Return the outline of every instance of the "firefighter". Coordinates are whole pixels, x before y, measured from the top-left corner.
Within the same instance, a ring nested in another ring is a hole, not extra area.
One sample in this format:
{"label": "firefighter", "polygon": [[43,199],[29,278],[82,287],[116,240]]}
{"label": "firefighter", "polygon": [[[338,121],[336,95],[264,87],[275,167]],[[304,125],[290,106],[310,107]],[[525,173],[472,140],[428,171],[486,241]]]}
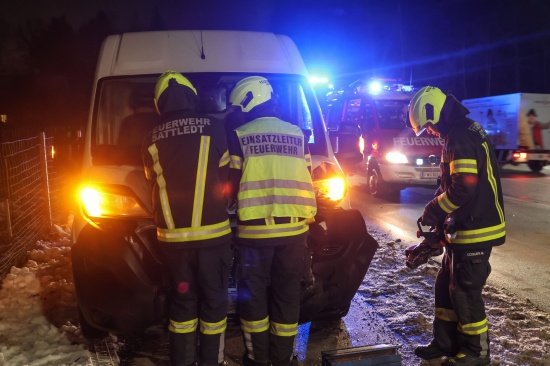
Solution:
{"label": "firefighter", "polygon": [[291,362],[298,325],[300,302],[300,283],[303,267],[305,242],[308,231],[308,221],[316,215],[316,204],[310,172],[311,158],[303,132],[299,127],[276,117],[274,93],[269,81],[265,77],[251,76],[238,82],[230,95],[230,103],[242,112],[244,123],[229,134],[230,164],[230,179],[233,195],[237,200],[238,223],[237,228],[238,247],[237,288],[237,305],[245,346],[244,365],[261,365],[288,366]]}
{"label": "firefighter", "polygon": [[418,137],[424,130],[445,140],[440,168],[440,185],[433,200],[426,205],[421,219],[424,226],[441,227],[448,215],[454,216],[456,229],[447,245],[435,286],[435,316],[433,324],[433,339],[429,345],[416,347],[415,354],[424,359],[433,359],[448,356],[445,365],[488,365],[490,361],[488,326],[482,295],[482,291],[491,270],[489,259],[492,247],[505,243],[505,222],[502,191],[497,160],[487,133],[478,123],[466,117],[469,112],[453,95],[445,95],[439,88],[428,86],[418,91],[410,102],[409,111],[410,125]]}
{"label": "firefighter", "polygon": [[224,195],[224,186],[227,182],[229,166],[229,154],[223,121],[209,115],[198,113],[195,109],[198,101],[197,92],[189,80],[179,73],[172,71],[167,71],[159,77],[155,89],[155,104],[160,117],[158,125],[151,130],[144,143],[142,152],[146,176],[151,184],[154,215],[157,228],[157,236],[163,257],[171,277],[172,297],[169,312],[170,352],[172,365],[193,366],[197,359],[197,344],[199,344],[198,359],[201,366],[225,364],[223,353],[228,305],[228,283],[230,263],[232,256],[230,245],[231,231]]}

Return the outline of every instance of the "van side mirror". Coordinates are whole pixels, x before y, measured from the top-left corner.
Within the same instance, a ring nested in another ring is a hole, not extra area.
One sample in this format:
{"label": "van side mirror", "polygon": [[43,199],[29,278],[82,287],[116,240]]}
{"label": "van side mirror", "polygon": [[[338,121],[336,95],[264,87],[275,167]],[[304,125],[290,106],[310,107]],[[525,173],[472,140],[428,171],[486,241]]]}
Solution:
{"label": "van side mirror", "polygon": [[[331,131],[331,141],[336,141],[336,146],[333,146],[338,162],[343,166],[351,166],[360,163],[363,159],[363,154],[360,147],[361,129],[357,124],[346,122],[341,122],[337,131]],[[332,135],[336,135],[334,140]]]}

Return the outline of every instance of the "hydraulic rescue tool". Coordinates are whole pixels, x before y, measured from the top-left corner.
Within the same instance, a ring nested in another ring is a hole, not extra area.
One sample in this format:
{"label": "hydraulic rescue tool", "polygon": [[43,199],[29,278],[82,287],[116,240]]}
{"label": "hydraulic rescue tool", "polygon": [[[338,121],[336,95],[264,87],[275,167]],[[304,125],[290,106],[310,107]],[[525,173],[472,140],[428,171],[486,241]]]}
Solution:
{"label": "hydraulic rescue tool", "polygon": [[417,232],[417,238],[424,237],[424,240],[418,244],[410,246],[405,250],[406,260],[406,266],[411,269],[415,269],[421,265],[427,263],[430,258],[436,256],[443,254],[445,245],[450,242],[455,235],[455,221],[453,216],[448,215],[443,225],[439,227],[430,227],[429,231],[422,231],[421,218],[417,220],[418,231]]}

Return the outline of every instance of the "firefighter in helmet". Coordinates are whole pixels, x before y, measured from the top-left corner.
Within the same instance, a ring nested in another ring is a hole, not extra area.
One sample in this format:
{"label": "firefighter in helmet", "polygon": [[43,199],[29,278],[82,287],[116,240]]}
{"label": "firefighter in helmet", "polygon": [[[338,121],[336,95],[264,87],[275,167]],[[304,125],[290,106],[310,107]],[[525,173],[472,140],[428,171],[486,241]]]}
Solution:
{"label": "firefighter in helmet", "polygon": [[[226,134],[223,121],[196,111],[198,99],[196,90],[189,80],[178,72],[168,71],[159,76],[155,89],[155,104],[160,117],[158,124],[149,133],[144,143],[142,151],[146,175],[151,186],[153,207],[159,245],[171,277],[172,297],[169,312],[170,349],[172,365],[191,366],[198,360],[201,366],[224,364],[224,334],[226,327],[228,304],[228,286],[229,270],[232,255],[230,245],[231,231],[224,195],[224,186],[227,182],[229,159]],[[197,344],[201,345],[197,358]]]}
{"label": "firefighter in helmet", "polygon": [[237,200],[238,227],[237,305],[245,347],[244,365],[261,365],[288,366],[291,362],[295,338],[298,328],[300,301],[300,283],[303,265],[305,243],[308,230],[308,219],[312,219],[316,212],[316,202],[311,179],[311,158],[303,132],[299,127],[276,117],[274,91],[269,81],[265,77],[253,76],[242,79],[236,84],[229,97],[230,103],[241,111],[245,123],[231,131],[229,137],[230,161],[230,179],[233,197]]}
{"label": "firefighter in helmet", "polygon": [[435,316],[433,324],[433,339],[429,345],[416,347],[415,354],[424,359],[433,359],[448,356],[445,365],[461,365],[465,366],[488,365],[490,360],[488,324],[481,292],[491,271],[489,260],[492,247],[505,243],[505,222],[502,192],[498,164],[492,145],[485,130],[476,122],[466,117],[469,112],[454,96],[445,94],[436,87],[429,86],[420,89],[412,99],[409,108],[409,123],[418,136],[425,130],[444,139],[440,172],[440,185],[433,200],[426,205],[421,219],[424,226],[442,227],[447,216],[452,215],[455,220],[455,231],[447,245],[435,286]]}

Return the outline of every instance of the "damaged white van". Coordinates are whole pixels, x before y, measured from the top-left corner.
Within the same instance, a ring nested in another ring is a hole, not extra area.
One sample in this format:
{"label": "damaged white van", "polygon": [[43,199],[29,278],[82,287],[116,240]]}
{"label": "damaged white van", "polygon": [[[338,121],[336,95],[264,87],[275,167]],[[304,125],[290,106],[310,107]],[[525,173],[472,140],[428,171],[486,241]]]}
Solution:
{"label": "damaged white van", "polygon": [[[307,132],[313,163],[313,176],[319,211],[310,228],[308,243],[315,284],[304,288],[300,322],[317,318],[340,317],[347,313],[351,300],[363,279],[377,247],[377,242],[368,235],[363,219],[357,210],[350,210],[346,180],[331,146],[316,97],[309,83],[305,65],[295,45],[288,37],[269,33],[229,31],[160,31],[113,35],[105,39],[99,56],[88,122],[84,137],[82,169],[79,192],[80,209],[74,219],[72,257],[75,285],[83,333],[90,337],[106,331],[120,334],[138,332],[157,322],[165,316],[169,293],[151,210],[151,196],[145,179],[140,149],[144,137],[157,121],[153,103],[154,86],[159,75],[167,70],[176,70],[186,76],[198,90],[200,111],[223,117],[227,112],[229,94],[235,84],[246,76],[259,75],[268,78],[276,93],[281,119],[298,125]],[[357,145],[356,153],[347,151],[345,157],[351,164],[363,159]]]}

